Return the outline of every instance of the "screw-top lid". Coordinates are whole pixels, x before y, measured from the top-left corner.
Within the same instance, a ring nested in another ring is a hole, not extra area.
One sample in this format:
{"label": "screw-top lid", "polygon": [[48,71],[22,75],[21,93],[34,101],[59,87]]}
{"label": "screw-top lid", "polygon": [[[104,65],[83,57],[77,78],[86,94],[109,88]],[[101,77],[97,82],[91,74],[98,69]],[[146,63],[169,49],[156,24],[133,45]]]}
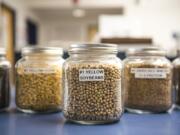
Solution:
{"label": "screw-top lid", "polygon": [[116,53],[118,52],[118,48],[117,45],[111,44],[74,44],[70,46],[69,53],[85,53],[90,52],[105,53]]}
{"label": "screw-top lid", "polygon": [[0,48],[0,56],[5,56],[6,55],[6,51],[5,48]]}
{"label": "screw-top lid", "polygon": [[165,56],[166,55],[166,51],[161,49],[158,47],[145,47],[147,48],[135,49],[132,50],[131,48],[127,53],[127,55],[130,56]]}
{"label": "screw-top lid", "polygon": [[38,54],[42,54],[55,55],[63,55],[63,49],[58,47],[26,47],[22,49],[22,55]]}

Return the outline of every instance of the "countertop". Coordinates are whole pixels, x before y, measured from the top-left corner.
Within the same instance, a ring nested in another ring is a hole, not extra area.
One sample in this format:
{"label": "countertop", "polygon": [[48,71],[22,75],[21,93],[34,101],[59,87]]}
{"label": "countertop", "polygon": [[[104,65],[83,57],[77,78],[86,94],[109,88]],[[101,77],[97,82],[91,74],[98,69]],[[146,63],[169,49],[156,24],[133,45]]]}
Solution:
{"label": "countertop", "polygon": [[135,114],[125,113],[119,122],[113,124],[103,125],[82,125],[67,123],[63,117],[62,113],[48,114],[26,114],[15,111],[15,109],[12,109],[7,112],[0,113],[0,135],[180,135],[180,111],[174,111],[170,114],[147,114],[139,115]]}

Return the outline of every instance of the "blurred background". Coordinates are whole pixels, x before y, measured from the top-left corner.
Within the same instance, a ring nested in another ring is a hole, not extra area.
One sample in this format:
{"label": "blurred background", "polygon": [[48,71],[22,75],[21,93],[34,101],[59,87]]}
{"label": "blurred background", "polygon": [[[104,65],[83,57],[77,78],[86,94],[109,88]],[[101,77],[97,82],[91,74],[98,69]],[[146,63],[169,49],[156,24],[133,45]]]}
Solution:
{"label": "blurred background", "polygon": [[[172,59],[176,57],[178,48],[180,48],[180,0],[0,0],[1,5],[0,16],[0,46],[6,48],[7,52],[7,56],[13,65],[20,57],[20,52],[23,46],[56,46],[63,47],[66,53],[68,46],[73,43],[99,42],[100,43],[114,43],[119,45],[119,52],[118,56],[122,59],[125,57],[125,53],[128,48],[135,48],[154,45],[159,46],[167,50],[167,54],[168,58]],[[65,52],[64,58],[68,56]]]}

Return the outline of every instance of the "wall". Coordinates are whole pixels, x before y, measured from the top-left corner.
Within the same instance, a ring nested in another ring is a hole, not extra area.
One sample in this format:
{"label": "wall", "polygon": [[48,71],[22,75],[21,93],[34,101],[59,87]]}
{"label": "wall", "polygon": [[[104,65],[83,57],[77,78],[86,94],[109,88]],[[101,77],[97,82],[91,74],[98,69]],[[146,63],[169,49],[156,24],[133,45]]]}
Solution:
{"label": "wall", "polygon": [[[176,45],[174,40],[172,37],[173,32],[180,31],[180,0],[139,0],[139,4],[137,0],[122,0],[121,3],[124,7],[125,11],[123,16],[119,14],[119,21],[116,22],[116,18],[113,23],[113,15],[109,19],[109,23],[103,27],[101,23],[99,25],[100,33],[97,37],[103,36],[105,30],[107,34],[111,34],[117,36],[118,34],[121,36],[125,35],[126,36],[137,36],[152,37],[154,41],[154,44],[158,45],[168,50],[168,54],[172,56],[176,54]],[[96,19],[92,18],[85,20],[79,19],[75,19],[67,20],[63,18],[51,19],[47,17],[46,19],[41,19],[41,24],[42,26],[40,32],[40,44],[47,45],[49,41],[56,40],[68,41],[83,42],[87,41],[86,36],[87,32],[86,29],[89,24],[97,24]],[[68,43],[69,42],[63,42],[64,44],[62,46],[66,48]],[[114,27],[115,31],[110,30]],[[125,25],[121,23],[124,21]],[[102,6],[103,2],[101,1]],[[58,42],[59,44],[62,42]],[[123,31],[124,28],[124,33]]]}
{"label": "wall", "polygon": [[45,45],[60,46],[66,49],[68,48],[70,44],[80,42],[86,42],[87,40],[87,29],[90,24],[97,24],[97,19],[83,20],[79,19],[63,20],[57,19],[52,21],[48,20],[49,19],[43,20],[41,19],[42,24],[41,22],[40,37],[40,43],[41,45]]}
{"label": "wall", "polygon": [[132,3],[129,4],[127,11],[127,16],[136,17],[142,22],[143,33],[151,36],[154,38],[155,43],[160,45],[164,48],[168,50],[169,54],[173,55],[174,53],[175,55],[175,44],[173,39],[172,38],[172,33],[175,31],[180,31],[180,0],[143,0],[141,4],[140,5],[136,7],[132,6]]}
{"label": "wall", "polygon": [[16,45],[15,49],[16,51],[20,51],[22,47],[26,46],[27,45],[26,36],[26,19],[29,18],[38,23],[39,22],[39,18],[31,11],[28,8],[25,4],[18,2],[20,1],[14,0],[4,0],[3,2],[5,3],[16,11]]}
{"label": "wall", "polygon": [[[107,29],[105,32],[104,29],[107,28],[107,25],[111,27],[109,31],[116,35],[118,34],[123,35],[143,36],[152,37],[154,41],[155,44],[159,45],[167,50],[168,50],[168,54],[173,56],[176,52],[176,48],[175,43],[172,37],[172,33],[176,31],[180,31],[180,0],[140,0],[140,3],[135,3],[135,0],[126,0],[126,2],[124,2],[126,8],[124,17],[120,16],[119,17],[119,23],[117,23],[117,17],[115,17],[115,21],[113,23],[113,17],[108,19],[112,24],[113,25],[109,25],[108,23],[100,29],[100,34],[104,36],[105,33],[107,33]],[[122,21],[127,24],[122,24]],[[122,28],[122,30],[119,29]],[[114,29],[113,27],[114,24]]]}

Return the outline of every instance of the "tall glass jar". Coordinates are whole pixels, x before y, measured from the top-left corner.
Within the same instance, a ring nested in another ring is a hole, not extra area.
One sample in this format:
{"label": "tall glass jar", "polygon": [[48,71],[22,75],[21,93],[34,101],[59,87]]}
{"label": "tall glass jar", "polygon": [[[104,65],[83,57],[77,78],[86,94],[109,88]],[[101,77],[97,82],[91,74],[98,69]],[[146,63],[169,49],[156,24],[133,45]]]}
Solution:
{"label": "tall glass jar", "polygon": [[76,45],[71,45],[69,52],[70,58],[65,62],[64,66],[65,80],[64,85],[65,83],[64,90],[64,106],[63,110],[65,118],[70,121],[83,124],[101,124],[113,122],[119,120],[123,112],[123,104],[121,86],[121,71],[122,67],[120,59],[116,57],[117,51],[117,45],[91,44],[78,44]]}
{"label": "tall glass jar", "polygon": [[9,60],[8,62],[5,56],[6,54],[5,49],[1,48],[0,49],[0,111],[3,111],[9,107],[10,97],[10,70],[11,66],[9,62]]}
{"label": "tall glass jar", "polygon": [[176,108],[180,109],[180,57],[176,58],[173,62],[174,70],[173,68],[174,77],[173,75],[174,79],[173,78],[174,82],[173,80],[174,84],[174,87],[176,96],[175,100]]}
{"label": "tall glass jar", "polygon": [[165,51],[158,49],[160,48],[151,47],[149,48],[145,48],[136,50],[130,53],[128,57],[123,61],[123,69],[125,96],[125,106],[127,110],[127,111],[135,113],[159,113],[168,111],[172,106],[173,101],[172,98],[172,66],[169,60],[165,58]]}
{"label": "tall glass jar", "polygon": [[55,112],[60,110],[61,109],[62,101],[62,66],[64,61],[62,57],[63,51],[61,48],[49,47],[34,47],[30,48],[24,48],[22,51],[22,57],[16,64],[16,78],[17,76],[16,83],[16,103],[18,110],[28,113],[40,113]]}

